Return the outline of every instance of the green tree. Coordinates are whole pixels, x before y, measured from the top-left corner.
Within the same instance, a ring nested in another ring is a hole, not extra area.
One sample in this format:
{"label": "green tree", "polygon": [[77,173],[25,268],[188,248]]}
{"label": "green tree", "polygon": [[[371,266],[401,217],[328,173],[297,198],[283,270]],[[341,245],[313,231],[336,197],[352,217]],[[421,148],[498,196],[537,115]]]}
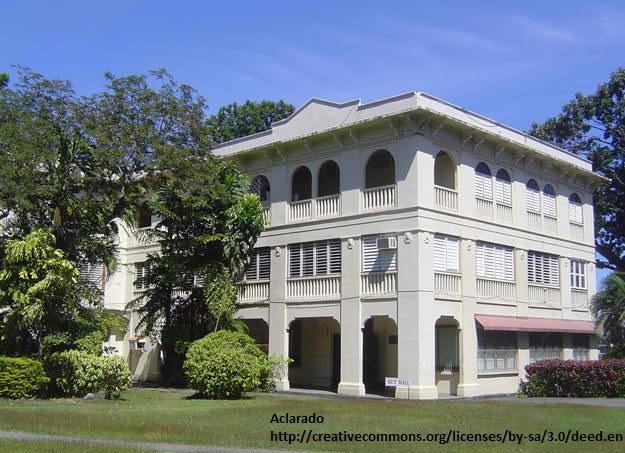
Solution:
{"label": "green tree", "polygon": [[208,123],[210,138],[213,143],[218,144],[238,138],[268,130],[273,123],[289,117],[295,111],[294,106],[281,100],[276,102],[270,101],[255,102],[248,100],[243,104],[231,103],[220,108],[217,113],[213,115],[208,119]]}
{"label": "green tree", "polygon": [[0,73],[0,88],[5,88],[7,85],[8,87],[9,80],[9,76],[8,74],[3,72],[4,73]]}
{"label": "green tree", "polygon": [[596,318],[603,342],[609,347],[608,354],[611,356],[625,357],[625,282],[623,273],[614,273],[606,278],[603,282],[601,290],[595,295],[592,301],[592,309],[593,313]]}
{"label": "green tree", "polygon": [[[233,283],[239,279],[252,248],[264,225],[261,204],[257,197],[248,193],[249,181],[232,163],[214,157],[204,149],[192,150],[172,149],[170,153],[160,155],[145,177],[151,187],[148,205],[159,220],[151,234],[160,244],[160,252],[149,257],[148,289],[143,297],[134,301],[130,307],[139,307],[145,331],[151,335],[159,336],[164,355],[163,379],[172,382],[179,382],[182,376],[182,363],[188,344],[214,330],[230,327],[236,308],[233,303]],[[203,279],[205,288],[199,283]]]}
{"label": "green tree", "polygon": [[594,170],[608,177],[609,181],[599,186],[594,193],[596,248],[601,256],[598,265],[615,270],[625,270],[625,68],[612,73],[609,82],[599,85],[595,93],[588,95],[576,94],[573,100],[566,104],[559,115],[540,124],[533,124],[530,133],[537,137],[554,143],[569,151],[592,160]]}
{"label": "green tree", "polygon": [[67,347],[72,347],[83,338],[90,333],[96,323],[95,313],[85,308],[95,300],[89,300],[89,293],[81,291],[78,282],[79,271],[65,256],[63,252],[55,247],[55,237],[47,230],[37,230],[27,235],[24,240],[9,240],[6,245],[5,264],[0,274],[0,346],[4,353],[42,355],[46,345],[63,343]]}

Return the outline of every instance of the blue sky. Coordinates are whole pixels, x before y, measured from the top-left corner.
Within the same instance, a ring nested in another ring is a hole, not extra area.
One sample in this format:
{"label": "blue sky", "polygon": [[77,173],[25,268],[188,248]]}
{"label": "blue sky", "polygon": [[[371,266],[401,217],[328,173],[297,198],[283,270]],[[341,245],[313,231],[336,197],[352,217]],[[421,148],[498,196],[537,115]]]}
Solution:
{"label": "blue sky", "polygon": [[87,94],[102,88],[105,70],[120,76],[165,67],[179,80],[196,87],[214,110],[231,101],[282,99],[299,106],[313,96],[339,101],[362,98],[365,102],[412,90],[427,92],[521,129],[552,115],[577,91],[590,92],[625,61],[625,10],[622,2],[552,1],[403,1],[307,1],[129,1],[110,0],[103,2],[3,0],[0,12],[0,71],[9,69],[10,64],[22,64],[49,77],[73,80],[78,93]]}

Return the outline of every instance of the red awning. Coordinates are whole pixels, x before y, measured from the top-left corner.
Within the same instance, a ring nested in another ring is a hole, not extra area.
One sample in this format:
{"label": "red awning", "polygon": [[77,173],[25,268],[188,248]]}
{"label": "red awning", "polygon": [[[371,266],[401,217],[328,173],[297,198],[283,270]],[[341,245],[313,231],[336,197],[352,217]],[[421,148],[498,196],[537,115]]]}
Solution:
{"label": "red awning", "polygon": [[578,333],[585,333],[590,334],[595,332],[593,321],[552,319],[548,318],[525,317],[521,317],[490,315],[475,315],[475,320],[487,331],[513,331],[536,332],[555,332]]}

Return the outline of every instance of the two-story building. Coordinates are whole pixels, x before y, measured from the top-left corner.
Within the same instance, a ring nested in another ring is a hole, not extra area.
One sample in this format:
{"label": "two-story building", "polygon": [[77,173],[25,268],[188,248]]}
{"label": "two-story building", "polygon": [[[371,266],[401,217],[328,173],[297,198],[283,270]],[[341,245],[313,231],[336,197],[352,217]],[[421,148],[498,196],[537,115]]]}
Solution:
{"label": "two-story building", "polygon": [[[222,144],[214,154],[234,161],[252,177],[252,189],[264,203],[267,226],[257,243],[253,258],[239,289],[239,316],[247,322],[252,336],[271,353],[292,359],[276,383],[279,390],[306,386],[334,388],[342,395],[361,395],[383,389],[385,377],[401,377],[409,383],[396,388],[397,398],[431,399],[448,394],[468,396],[516,392],[526,364],[544,358],[597,359],[597,342],[588,303],[595,290],[595,261],[592,190],[601,177],[593,173],[588,161],[509,127],[426,94],[412,92],[366,104],[356,101],[337,103],[313,99],[287,119],[273,124],[271,130]],[[155,245],[139,243],[131,230],[120,242],[122,267],[109,280],[116,296],[107,299],[110,308],[119,309],[141,289],[145,256]],[[125,354],[135,354],[133,365],[136,376],[151,377],[158,371],[154,362],[159,350],[142,344],[131,326],[129,336],[110,340]],[[139,225],[149,227],[151,218]]]}

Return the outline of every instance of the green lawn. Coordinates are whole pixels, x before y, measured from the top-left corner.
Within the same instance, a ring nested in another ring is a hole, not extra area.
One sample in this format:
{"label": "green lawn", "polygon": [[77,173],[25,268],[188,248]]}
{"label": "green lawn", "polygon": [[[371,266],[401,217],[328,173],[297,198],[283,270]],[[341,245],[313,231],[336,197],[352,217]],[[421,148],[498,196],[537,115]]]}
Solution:
{"label": "green lawn", "polygon": [[[270,441],[270,430],[300,433],[309,427],[313,432],[390,433],[427,433],[446,432],[450,429],[479,433],[502,432],[507,429],[514,432],[541,433],[545,429],[556,431],[579,430],[585,432],[603,431],[625,433],[625,410],[564,405],[540,406],[484,400],[413,402],[393,400],[346,400],[267,395],[236,401],[208,401],[187,398],[190,393],[157,389],[134,389],[126,392],[120,401],[68,399],[52,400],[0,401],[0,429],[96,438],[238,447],[250,447],[274,449],[376,452],[382,449],[386,451],[527,451],[548,450],[587,451],[600,449],[604,451],[623,451],[623,443],[606,443],[540,444],[524,442],[519,446],[510,444],[482,443],[460,443],[443,446],[430,443],[331,443],[289,444]],[[323,425],[279,425],[270,423],[273,414],[287,413],[297,415],[316,413],[326,417]],[[40,443],[43,451],[56,451],[52,442],[47,450]],[[92,451],[110,451],[103,447],[98,447]],[[0,447],[14,444],[4,440]],[[20,451],[16,442],[15,450]]]}

